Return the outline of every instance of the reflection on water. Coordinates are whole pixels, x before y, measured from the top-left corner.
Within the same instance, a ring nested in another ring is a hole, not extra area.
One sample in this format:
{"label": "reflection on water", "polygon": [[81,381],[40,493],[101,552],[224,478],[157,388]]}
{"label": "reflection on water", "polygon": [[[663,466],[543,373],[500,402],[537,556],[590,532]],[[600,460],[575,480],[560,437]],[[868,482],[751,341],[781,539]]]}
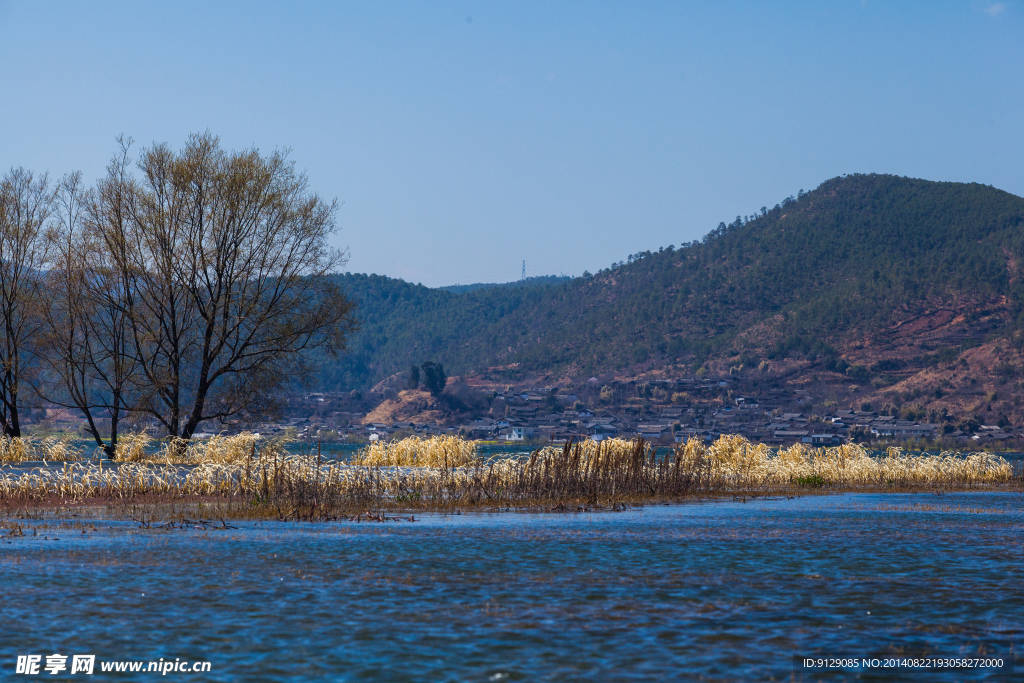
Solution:
{"label": "reflection on water", "polygon": [[[5,580],[0,668],[13,675],[16,654],[90,653],[101,659],[184,659],[213,661],[211,680],[487,681],[492,680],[791,680],[793,653],[864,653],[900,646],[952,655],[987,646],[1006,653],[1022,636],[1024,495],[856,495],[666,506],[606,514],[477,514],[424,516],[415,522],[306,524],[237,522],[238,530],[139,530],[135,524],[103,521],[55,529],[52,524],[0,545],[0,570]],[[978,675],[932,673],[916,680],[978,680]],[[905,680],[905,674],[869,680]]]}

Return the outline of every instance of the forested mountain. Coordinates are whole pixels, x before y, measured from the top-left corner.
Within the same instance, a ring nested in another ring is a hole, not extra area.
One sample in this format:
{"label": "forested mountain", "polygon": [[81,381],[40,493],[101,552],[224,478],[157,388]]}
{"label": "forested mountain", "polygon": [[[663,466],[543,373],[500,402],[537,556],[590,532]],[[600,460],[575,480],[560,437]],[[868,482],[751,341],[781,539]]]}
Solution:
{"label": "forested mountain", "polygon": [[515,364],[519,373],[545,371],[568,377],[593,375],[652,363],[699,365],[709,359],[742,356],[746,361],[792,357],[840,358],[852,345],[883,338],[900,323],[941,310],[962,323],[959,335],[1012,334],[1024,324],[1024,296],[1019,269],[1024,257],[1024,199],[987,185],[927,181],[883,175],[852,175],[830,179],[814,190],[718,226],[700,241],[633,255],[625,263],[561,283],[519,287],[495,287],[458,292],[430,289],[382,276],[351,275],[337,276],[358,305],[362,328],[352,340],[350,352],[338,362],[325,362],[322,378],[325,389],[364,388],[415,363],[437,359],[453,374]]}

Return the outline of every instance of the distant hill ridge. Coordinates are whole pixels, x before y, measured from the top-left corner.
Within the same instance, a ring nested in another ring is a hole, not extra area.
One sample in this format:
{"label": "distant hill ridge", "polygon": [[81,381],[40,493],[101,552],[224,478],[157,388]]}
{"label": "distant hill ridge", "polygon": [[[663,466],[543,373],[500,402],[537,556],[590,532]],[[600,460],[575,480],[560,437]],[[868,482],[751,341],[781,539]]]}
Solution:
{"label": "distant hill ridge", "polygon": [[560,275],[548,275],[544,276],[533,276],[518,280],[501,283],[477,283],[464,285],[460,284],[446,286],[437,288],[452,293],[463,293],[485,289],[498,288],[532,287],[538,285],[555,284],[565,282],[572,279],[572,276]]}
{"label": "distant hill ridge", "polygon": [[[1024,290],[1019,272],[1024,259],[1024,199],[982,184],[937,182],[875,174],[836,177],[808,192],[714,229],[700,241],[634,255],[630,261],[585,277],[528,286],[467,287],[461,290],[430,289],[383,276],[347,274],[338,278],[357,303],[364,328],[353,338],[350,353],[337,363],[325,362],[321,380],[327,389],[364,388],[427,358],[443,362],[450,375],[517,363],[520,373],[545,372],[569,378],[669,364],[685,364],[693,368],[708,360],[740,357],[747,362],[794,357],[835,359],[911,319],[944,310],[963,323],[960,337],[1002,335],[1011,341],[1024,325]],[[983,319],[985,328],[972,329],[971,321]]]}

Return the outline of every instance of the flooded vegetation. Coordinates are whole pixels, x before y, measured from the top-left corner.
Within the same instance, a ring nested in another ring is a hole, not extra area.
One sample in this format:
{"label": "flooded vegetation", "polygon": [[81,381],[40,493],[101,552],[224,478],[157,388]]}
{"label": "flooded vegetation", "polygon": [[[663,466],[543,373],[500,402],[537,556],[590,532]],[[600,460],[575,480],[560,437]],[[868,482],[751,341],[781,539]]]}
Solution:
{"label": "flooded vegetation", "polygon": [[111,504],[202,501],[226,516],[328,520],[343,515],[388,511],[440,511],[462,509],[584,509],[711,496],[758,496],[815,492],[995,489],[1019,489],[1021,479],[1008,461],[991,453],[911,455],[895,449],[874,457],[857,444],[826,448],[792,447],[775,451],[737,436],[723,437],[709,446],[695,439],[671,449],[659,449],[641,439],[569,442],[560,447],[543,447],[529,454],[480,457],[474,443],[454,437],[412,438],[396,442],[374,444],[346,460],[326,457],[318,447],[302,453],[290,452],[284,441],[259,441],[255,434],[244,434],[201,441],[164,440],[156,449],[143,437],[122,437],[115,462],[61,462],[32,467],[10,465],[0,469],[0,499],[8,510],[41,505],[70,505],[95,502]]}

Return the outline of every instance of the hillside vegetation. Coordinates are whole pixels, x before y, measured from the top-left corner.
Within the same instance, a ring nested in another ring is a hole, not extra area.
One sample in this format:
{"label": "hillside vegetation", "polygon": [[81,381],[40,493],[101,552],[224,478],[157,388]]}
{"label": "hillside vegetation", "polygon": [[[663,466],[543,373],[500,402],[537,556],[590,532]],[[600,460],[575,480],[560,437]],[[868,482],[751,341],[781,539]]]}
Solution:
{"label": "hillside vegetation", "polygon": [[851,175],[828,180],[816,189],[722,224],[700,241],[632,255],[627,262],[565,282],[524,287],[491,287],[458,292],[430,289],[383,276],[346,274],[338,282],[357,304],[362,327],[341,362],[324,364],[322,379],[325,389],[362,389],[427,358],[443,362],[450,375],[471,372],[512,380],[538,373],[567,378],[676,366],[691,372],[715,359],[744,364],[798,358],[850,376],[868,372],[856,362],[867,347],[880,351],[914,331],[944,330],[923,347],[901,352],[890,371],[928,363],[927,355],[956,354],[996,334],[1014,344],[1024,323],[1024,295],[1019,270],[1024,254],[1024,199],[985,185],[937,182],[882,175]]}

